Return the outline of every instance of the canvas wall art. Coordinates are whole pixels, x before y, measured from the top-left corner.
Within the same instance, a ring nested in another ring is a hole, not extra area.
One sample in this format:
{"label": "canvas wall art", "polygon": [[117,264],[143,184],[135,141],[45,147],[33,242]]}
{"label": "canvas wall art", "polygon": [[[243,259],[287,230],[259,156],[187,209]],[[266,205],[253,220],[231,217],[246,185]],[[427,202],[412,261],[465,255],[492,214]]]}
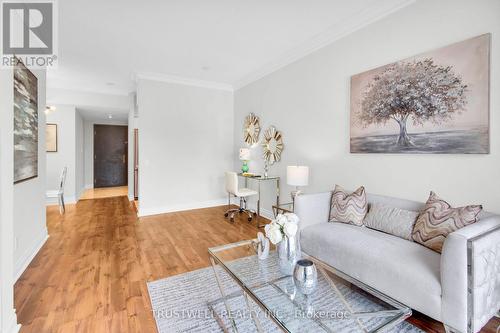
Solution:
{"label": "canvas wall art", "polygon": [[36,76],[23,65],[20,64],[14,68],[14,183],[16,183],[36,177],[38,174],[38,89]]}
{"label": "canvas wall art", "polygon": [[57,124],[46,124],[46,151],[49,152],[57,152]]}
{"label": "canvas wall art", "polygon": [[489,33],[356,75],[351,78],[351,132],[350,145],[351,153],[425,153],[484,154],[489,153],[489,113],[490,35]]}

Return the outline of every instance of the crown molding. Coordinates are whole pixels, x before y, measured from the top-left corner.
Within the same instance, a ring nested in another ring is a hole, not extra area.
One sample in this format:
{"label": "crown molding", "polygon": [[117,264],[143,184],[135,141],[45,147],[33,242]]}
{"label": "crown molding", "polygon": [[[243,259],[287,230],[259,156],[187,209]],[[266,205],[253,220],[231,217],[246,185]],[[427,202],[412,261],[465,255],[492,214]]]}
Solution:
{"label": "crown molding", "polygon": [[233,87],[231,84],[219,82],[212,81],[208,81],[180,76],[165,74],[146,72],[137,72],[135,74],[134,81],[136,82],[140,79],[171,83],[204,88],[211,89],[221,90],[233,92]]}
{"label": "crown molding", "polygon": [[234,83],[233,88],[237,90],[270,74],[338,40],[358,30],[393,13],[415,2],[417,0],[390,0],[380,4],[378,0],[371,6],[367,7],[356,15],[345,19],[344,21],[334,25],[322,33],[287,52],[275,60],[268,63],[255,71],[250,73]]}
{"label": "crown molding", "polygon": [[94,87],[90,88],[81,86],[63,86],[48,84],[47,86],[47,90],[56,91],[62,91],[71,93],[90,94],[106,95],[111,96],[116,96],[121,97],[128,96],[132,92],[124,89],[103,88],[103,89],[94,88]]}

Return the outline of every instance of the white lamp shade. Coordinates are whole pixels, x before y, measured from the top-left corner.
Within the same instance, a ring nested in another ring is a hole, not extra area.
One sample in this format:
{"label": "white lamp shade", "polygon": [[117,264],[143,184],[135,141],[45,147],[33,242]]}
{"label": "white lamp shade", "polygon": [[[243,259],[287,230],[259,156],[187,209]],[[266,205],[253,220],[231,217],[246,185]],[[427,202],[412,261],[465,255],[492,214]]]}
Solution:
{"label": "white lamp shade", "polygon": [[250,159],[250,149],[246,148],[240,148],[239,153],[239,159],[245,161],[249,161]]}
{"label": "white lamp shade", "polygon": [[287,166],[287,183],[288,185],[297,186],[307,186],[308,184],[309,172],[309,168],[306,166]]}

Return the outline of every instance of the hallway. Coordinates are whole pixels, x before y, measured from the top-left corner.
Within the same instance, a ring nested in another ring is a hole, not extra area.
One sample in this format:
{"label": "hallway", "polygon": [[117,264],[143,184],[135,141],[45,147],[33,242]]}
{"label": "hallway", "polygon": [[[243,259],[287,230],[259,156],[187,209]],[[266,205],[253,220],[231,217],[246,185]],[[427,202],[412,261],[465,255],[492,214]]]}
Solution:
{"label": "hallway", "polygon": [[128,186],[120,186],[116,187],[110,187],[96,188],[86,189],[80,198],[80,200],[95,199],[114,197],[121,196],[127,196],[128,194]]}

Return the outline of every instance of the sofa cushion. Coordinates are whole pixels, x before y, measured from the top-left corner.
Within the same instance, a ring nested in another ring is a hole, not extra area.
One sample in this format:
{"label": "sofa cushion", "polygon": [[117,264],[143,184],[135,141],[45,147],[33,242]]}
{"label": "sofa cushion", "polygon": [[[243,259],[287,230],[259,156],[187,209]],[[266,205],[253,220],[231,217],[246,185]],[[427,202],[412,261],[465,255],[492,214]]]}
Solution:
{"label": "sofa cushion", "polygon": [[373,230],[343,223],[322,223],[301,229],[301,245],[304,252],[330,265],[348,275],[370,286],[418,311],[426,313],[435,319],[440,321],[441,311],[440,256],[435,252],[416,243]]}
{"label": "sofa cushion", "polygon": [[331,198],[331,204],[329,221],[348,223],[360,226],[363,226],[363,220],[368,210],[368,204],[367,202],[365,188],[362,186],[352,193],[349,193],[338,185],[336,185]]}
{"label": "sofa cushion", "polygon": [[419,212],[401,209],[396,207],[392,207],[377,203],[369,204],[369,211],[362,223],[367,227],[393,235],[408,240],[412,240],[412,233],[413,227],[418,216]]}
{"label": "sofa cushion", "polygon": [[452,208],[450,204],[440,198],[433,192],[431,192],[425,207],[421,212],[415,224],[412,235],[414,241],[419,243],[437,252],[441,253],[442,247],[445,239],[447,235],[461,228],[478,221],[478,216],[482,209],[482,205],[474,205],[458,208]]}

